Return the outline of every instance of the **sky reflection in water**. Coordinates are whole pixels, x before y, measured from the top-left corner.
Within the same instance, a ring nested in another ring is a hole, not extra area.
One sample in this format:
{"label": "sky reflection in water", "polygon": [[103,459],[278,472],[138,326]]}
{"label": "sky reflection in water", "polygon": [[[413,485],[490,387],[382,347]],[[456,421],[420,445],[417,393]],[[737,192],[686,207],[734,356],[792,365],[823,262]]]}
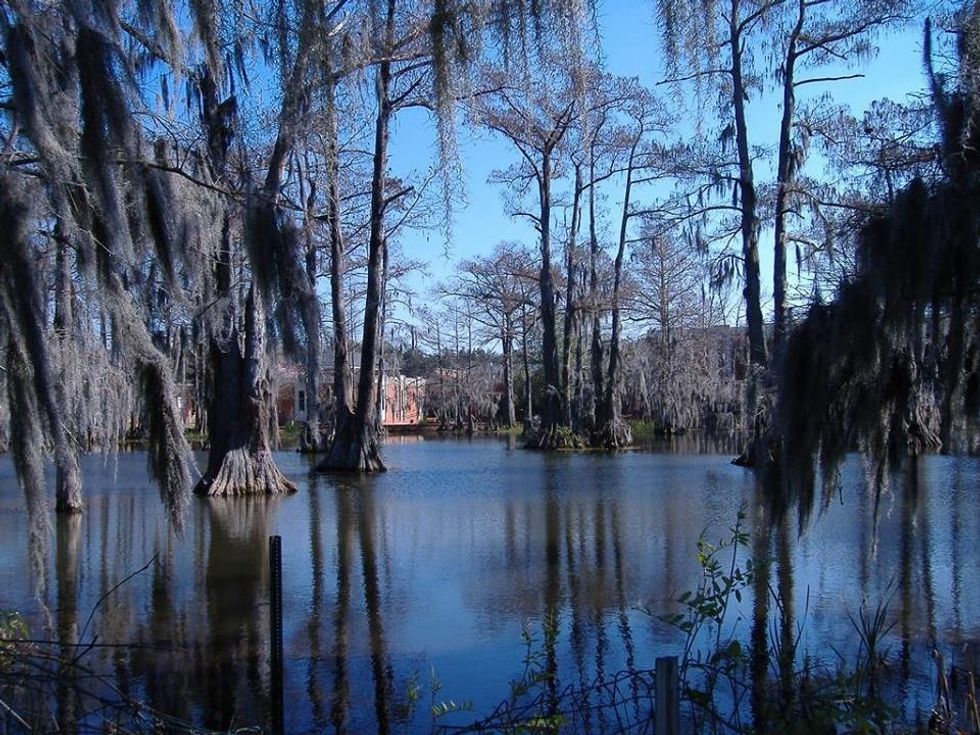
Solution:
{"label": "sky reflection in water", "polygon": [[[753,519],[754,482],[749,472],[729,465],[730,447],[717,454],[682,453],[710,449],[689,438],[666,452],[547,455],[523,451],[503,440],[390,441],[385,451],[391,471],[379,477],[343,478],[310,475],[306,458],[282,453],[280,464],[301,489],[290,497],[231,501],[191,499],[183,537],[172,536],[156,489],[147,484],[144,454],[83,458],[88,508],[83,518],[54,524],[50,545],[31,572],[27,522],[9,458],[0,458],[0,608],[25,611],[36,634],[49,624],[54,634],[76,641],[98,599],[117,582],[156,557],[151,567],[118,589],[96,610],[84,637],[110,643],[139,643],[140,648],[92,650],[90,664],[164,712],[217,729],[268,721],[268,535],[283,535],[287,732],[404,730],[411,680],[421,689],[410,728],[427,732],[433,675],[441,683],[435,699],[473,700],[474,712],[454,716],[458,723],[486,713],[509,692],[508,682],[520,675],[526,652],[521,630],[528,630],[543,665],[556,668],[559,689],[628,669],[651,669],[657,656],[680,653],[681,636],[640,608],[673,613],[673,598],[699,581],[694,543],[705,528],[712,539],[725,537],[741,505]],[[792,575],[772,574],[772,586],[782,583],[804,632],[802,648],[832,660],[831,644],[845,655],[858,644],[847,614],[886,599],[895,626],[888,642],[906,715],[932,705],[932,645],[956,659],[963,642],[980,640],[980,588],[977,577],[979,461],[927,456],[914,473],[896,476],[881,504],[875,538],[872,497],[863,488],[861,463],[856,457],[843,474],[841,497],[798,538],[794,521],[773,532],[772,557],[791,561]],[[748,641],[753,602],[744,599],[735,633]],[[554,641],[546,640],[543,623],[551,618],[557,626]],[[72,717],[71,702],[61,702],[59,713]]]}

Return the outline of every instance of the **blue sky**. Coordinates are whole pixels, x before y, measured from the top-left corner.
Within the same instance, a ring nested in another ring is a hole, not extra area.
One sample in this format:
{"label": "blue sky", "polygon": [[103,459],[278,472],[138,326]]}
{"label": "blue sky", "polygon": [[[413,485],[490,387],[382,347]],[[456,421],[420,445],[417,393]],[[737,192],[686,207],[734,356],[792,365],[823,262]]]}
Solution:
{"label": "blue sky", "polygon": [[[429,275],[412,277],[409,285],[423,296],[433,284],[450,276],[458,260],[489,252],[496,243],[505,240],[521,240],[534,245],[537,235],[527,222],[507,216],[500,187],[486,183],[490,172],[516,160],[515,151],[498,136],[461,128],[460,150],[464,169],[460,186],[466,193],[468,204],[455,212],[452,241],[447,244],[444,231],[405,231],[399,238],[405,253],[428,264]],[[878,38],[879,54],[848,73],[861,72],[865,78],[828,85],[811,85],[814,93],[831,92],[837,102],[846,103],[858,114],[873,100],[886,97],[899,101],[924,87],[922,64],[922,26],[920,21],[901,31]],[[651,89],[665,75],[653,2],[630,0],[599,0],[599,19],[606,70],[619,76],[637,77]],[[390,165],[393,175],[403,176],[413,169],[422,170],[436,157],[433,127],[422,112],[409,111],[400,115],[393,132]],[[753,144],[771,145],[775,142],[780,114],[778,100],[771,93],[752,100],[749,109],[749,126]],[[771,233],[762,233],[761,254],[765,292],[771,292]],[[757,177],[764,179],[768,173],[764,164],[757,164]],[[681,120],[696,113],[692,109],[679,111]],[[609,191],[609,207],[615,207],[615,191]],[[676,132],[681,137],[687,132],[680,123]]]}

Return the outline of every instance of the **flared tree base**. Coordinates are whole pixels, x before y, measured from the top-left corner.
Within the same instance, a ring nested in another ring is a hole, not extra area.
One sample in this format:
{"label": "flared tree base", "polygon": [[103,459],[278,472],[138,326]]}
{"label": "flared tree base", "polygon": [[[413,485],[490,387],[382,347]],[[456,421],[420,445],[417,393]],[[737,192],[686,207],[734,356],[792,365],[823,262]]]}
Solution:
{"label": "flared tree base", "polygon": [[247,448],[239,448],[230,451],[225,455],[217,472],[212,475],[207,473],[199,482],[194,491],[197,495],[213,497],[224,497],[263,494],[268,495],[295,492],[296,485],[286,478],[276,464],[270,452],[266,451],[259,451],[253,454]]}
{"label": "flared tree base", "polygon": [[317,466],[317,472],[385,472],[386,468],[381,458],[379,438],[368,431],[360,432],[342,429],[337,432],[326,456]]}
{"label": "flared tree base", "polygon": [[568,427],[562,426],[551,426],[538,429],[525,427],[526,448],[546,451],[580,449],[585,448],[587,444],[584,438]]}
{"label": "flared tree base", "polygon": [[611,450],[621,449],[631,446],[633,441],[632,431],[628,422],[620,418],[616,418],[605,422],[591,434],[591,443],[593,447]]}
{"label": "flared tree base", "polygon": [[72,458],[71,465],[68,471],[58,470],[56,481],[56,512],[60,514],[80,514],[84,512],[84,505],[81,492],[81,480],[76,461]]}
{"label": "flared tree base", "polygon": [[327,439],[321,431],[319,422],[306,422],[299,438],[299,443],[296,451],[301,454],[319,454],[325,452],[328,448]]}

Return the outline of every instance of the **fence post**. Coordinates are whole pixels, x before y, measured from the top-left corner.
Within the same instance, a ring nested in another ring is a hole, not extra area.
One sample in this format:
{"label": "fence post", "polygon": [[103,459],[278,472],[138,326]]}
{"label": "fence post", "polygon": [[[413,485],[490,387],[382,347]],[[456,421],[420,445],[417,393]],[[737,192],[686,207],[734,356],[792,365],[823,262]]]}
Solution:
{"label": "fence post", "polygon": [[281,535],[269,536],[270,606],[270,658],[271,680],[271,731],[273,735],[284,735],[283,697],[283,630],[282,607],[282,564]]}
{"label": "fence post", "polygon": [[660,657],[656,659],[655,674],[655,735],[679,735],[679,678],[677,657]]}

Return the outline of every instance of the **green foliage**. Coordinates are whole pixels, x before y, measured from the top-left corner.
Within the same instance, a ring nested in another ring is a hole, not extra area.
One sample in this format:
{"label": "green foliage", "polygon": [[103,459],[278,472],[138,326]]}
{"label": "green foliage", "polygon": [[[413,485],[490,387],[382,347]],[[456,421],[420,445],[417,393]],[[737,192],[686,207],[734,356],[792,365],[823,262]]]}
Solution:
{"label": "green foliage", "polygon": [[547,651],[552,649],[557,641],[559,628],[557,612],[549,611],[544,617],[542,624],[542,640],[541,645],[537,645],[537,639],[528,625],[523,626],[521,636],[525,649],[522,673],[519,678],[510,681],[511,699],[515,701],[526,696],[544,684],[554,680],[554,672],[548,668]]}
{"label": "green foliage", "polygon": [[643,420],[636,420],[630,422],[631,427],[634,439],[640,441],[653,439],[656,435],[656,425],[653,421]]}
{"label": "green foliage", "polygon": [[296,446],[298,444],[303,428],[301,424],[295,422],[291,422],[283,426],[279,427],[279,439],[281,446],[289,448]]}
{"label": "green foliage", "polygon": [[[568,730],[576,731],[590,717],[584,693],[560,688],[557,673],[555,654],[560,628],[560,619],[557,610],[552,609],[546,612],[541,622],[541,633],[536,635],[527,624],[522,630],[521,638],[525,648],[521,675],[510,682],[510,696],[499,704],[490,715],[462,728],[460,732],[498,733],[509,735],[522,735],[526,733],[556,733]],[[465,701],[461,703],[451,700],[433,706],[433,719],[454,712],[471,709],[471,704]],[[611,689],[616,689],[616,683],[602,682]],[[615,702],[605,705],[614,707]]]}
{"label": "green foliage", "polygon": [[23,617],[18,612],[2,612],[0,616],[0,672],[7,669],[15,662],[17,649],[21,644],[17,641],[29,638],[29,628]]}
{"label": "green foliage", "polygon": [[[735,524],[728,529],[728,536],[712,543],[703,531],[697,542],[697,559],[701,572],[699,584],[694,590],[683,592],[676,600],[683,612],[658,616],[660,620],[685,633],[684,653],[680,665],[682,696],[691,703],[692,709],[713,712],[722,686],[743,679],[748,669],[748,655],[734,635],[734,625],[726,633],[725,624],[732,600],[741,603],[745,589],[750,589],[754,578],[755,563],[750,559],[739,561],[740,549],[747,546],[749,537],[745,529],[746,512],[744,506],[738,510]],[[704,722],[709,720],[695,712],[696,721]]]}
{"label": "green foliage", "polygon": [[457,701],[453,699],[436,701],[437,694],[441,690],[442,686],[437,674],[433,667],[430,673],[430,689],[431,695],[430,708],[430,712],[434,729],[438,719],[454,713],[469,711],[473,709],[471,700],[463,700]]}
{"label": "green foliage", "polygon": [[[787,733],[837,732],[878,733],[901,731],[898,709],[885,700],[881,693],[882,678],[887,674],[887,653],[882,643],[892,628],[886,602],[871,608],[862,605],[855,615],[848,615],[859,642],[857,652],[850,657],[834,649],[836,660],[829,663],[805,654],[799,662],[796,647],[802,632],[802,620],[798,637],[789,642],[782,636],[771,635],[764,651],[754,650],[734,636],[738,619],[730,621],[732,601],[741,602],[746,591],[752,591],[767,560],[739,559],[739,550],[749,544],[743,507],[727,537],[713,543],[703,533],[697,543],[697,559],[702,573],[698,586],[675,599],[682,612],[657,617],[685,634],[684,652],[680,667],[682,697],[689,704],[695,732],[755,732],[756,724],[743,721],[751,691],[760,688],[765,693],[766,731]],[[782,611],[786,603],[771,586],[765,585],[774,609]],[[752,663],[761,655],[765,663],[762,679],[756,678],[760,672]],[[780,670],[787,660],[791,671]],[[790,677],[788,682],[778,680],[785,675]]]}

